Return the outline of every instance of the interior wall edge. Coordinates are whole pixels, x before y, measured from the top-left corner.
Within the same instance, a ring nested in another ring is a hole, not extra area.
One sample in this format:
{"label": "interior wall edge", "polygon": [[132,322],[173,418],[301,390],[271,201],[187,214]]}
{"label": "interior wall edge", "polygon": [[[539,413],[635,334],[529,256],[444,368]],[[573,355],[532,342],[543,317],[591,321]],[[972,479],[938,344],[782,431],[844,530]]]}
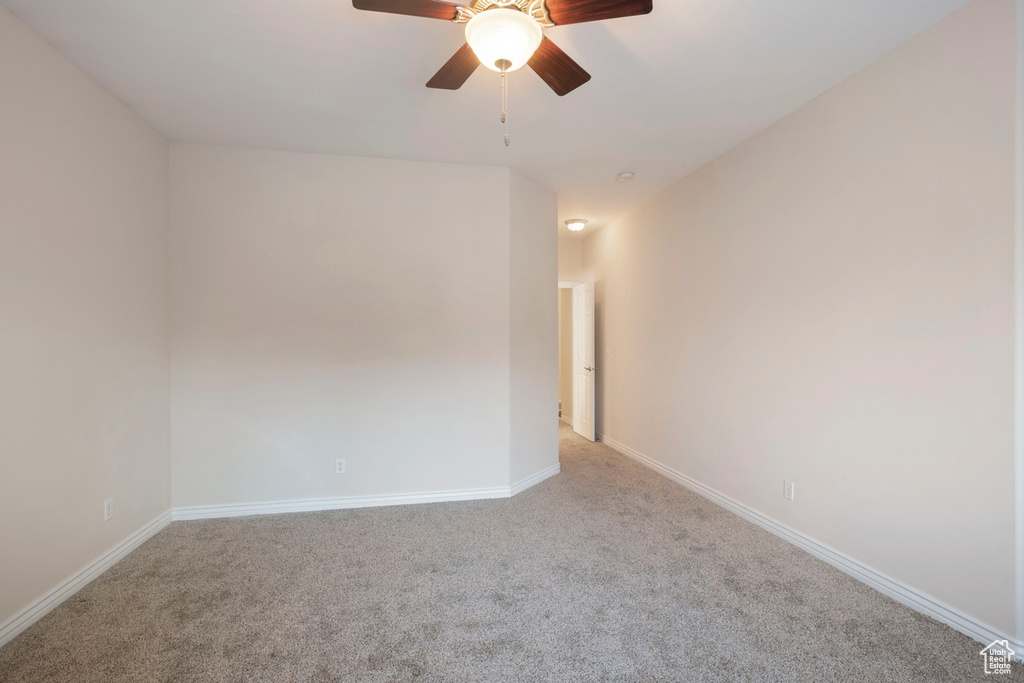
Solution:
{"label": "interior wall edge", "polygon": [[1016,653],[1015,658],[1024,662],[1024,639],[1005,634],[965,613],[906,584],[891,578],[880,571],[778,521],[658,461],[623,444],[604,434],[597,433],[598,440],[624,456],[637,462],[816,557],[855,579],[916,611],[944,624],[984,645],[1000,640],[1007,640]]}
{"label": "interior wall edge", "polygon": [[510,497],[513,497],[534,486],[560,473],[560,463],[543,469],[536,473],[521,480],[510,487]]}
{"label": "interior wall edge", "polygon": [[172,520],[172,512],[168,510],[158,516],[104,554],[48,592],[0,626],[0,647],[5,645],[76,593],[146,541],[168,526]]}
{"label": "interior wall edge", "polygon": [[509,170],[508,238],[509,242],[509,468],[507,481],[514,492],[520,490],[523,482],[533,481],[539,474],[551,472],[559,467],[559,435],[555,419],[559,397],[559,335],[558,297],[552,287],[560,278],[558,237],[550,228],[557,220],[557,195],[524,175]]}
{"label": "interior wall edge", "polygon": [[1015,193],[1015,346],[1015,513],[1016,611],[1016,634],[1018,641],[1024,640],[1024,0],[1015,0],[1016,35],[1016,68]]}

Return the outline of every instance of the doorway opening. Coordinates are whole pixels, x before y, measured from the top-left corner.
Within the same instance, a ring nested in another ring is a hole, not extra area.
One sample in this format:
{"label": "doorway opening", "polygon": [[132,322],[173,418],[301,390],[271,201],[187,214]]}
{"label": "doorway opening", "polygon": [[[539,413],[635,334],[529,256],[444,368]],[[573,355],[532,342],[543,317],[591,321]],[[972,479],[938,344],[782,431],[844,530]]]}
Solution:
{"label": "doorway opening", "polygon": [[572,282],[559,282],[558,301],[558,339],[559,419],[572,427],[574,431],[591,441],[595,441],[595,401],[596,371],[594,341],[594,283]]}

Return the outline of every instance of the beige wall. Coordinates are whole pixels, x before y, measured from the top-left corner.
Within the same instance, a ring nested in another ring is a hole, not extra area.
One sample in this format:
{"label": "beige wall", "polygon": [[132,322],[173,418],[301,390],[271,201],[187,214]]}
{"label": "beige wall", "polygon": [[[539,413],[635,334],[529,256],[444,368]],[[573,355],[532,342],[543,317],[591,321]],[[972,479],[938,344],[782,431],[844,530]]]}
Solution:
{"label": "beige wall", "polygon": [[[173,144],[171,159],[173,489],[174,507],[359,495],[486,488],[509,485],[509,263],[509,170],[503,169]],[[334,474],[334,460],[347,458],[347,475]],[[458,188],[474,186],[468,197]]]}
{"label": "beige wall", "polygon": [[[0,626],[170,508],[166,223],[168,143],[4,10],[0,8],[0,358],[0,431],[4,438],[0,484]],[[103,506],[107,498],[115,499],[114,518],[104,523]]]}
{"label": "beige wall", "polygon": [[558,309],[559,321],[558,325],[559,365],[559,399],[561,403],[562,418],[571,421],[573,416],[573,385],[572,349],[573,335],[573,303],[572,288],[558,289],[559,303]]}
{"label": "beige wall", "polygon": [[570,238],[558,238],[558,281],[563,282],[578,282],[583,280],[582,259],[582,240]]}
{"label": "beige wall", "polygon": [[[555,195],[505,169],[274,152],[174,144],[171,157],[173,492],[175,507],[366,495],[468,490],[510,486],[558,456],[553,420],[537,421],[536,412],[553,413],[556,396],[556,244],[548,229],[555,218]],[[334,460],[347,459],[347,474],[335,475]],[[468,184],[476,189],[468,196],[458,190]]]}
{"label": "beige wall", "polygon": [[[1014,18],[1011,0],[977,0],[584,242],[584,265],[597,284],[598,345],[604,368],[599,390],[598,431],[1006,634],[1014,633]],[[783,479],[797,482],[795,503],[782,498]]]}
{"label": "beige wall", "polygon": [[542,471],[558,465],[557,403],[558,395],[557,235],[551,227],[557,220],[557,195],[513,171],[510,175],[510,419],[510,484],[515,485]]}

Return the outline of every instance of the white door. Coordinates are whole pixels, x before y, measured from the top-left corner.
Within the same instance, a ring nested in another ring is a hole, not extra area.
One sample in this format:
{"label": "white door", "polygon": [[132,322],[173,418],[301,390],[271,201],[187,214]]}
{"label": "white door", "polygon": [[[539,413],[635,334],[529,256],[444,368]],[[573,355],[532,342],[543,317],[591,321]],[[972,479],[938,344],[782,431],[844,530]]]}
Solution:
{"label": "white door", "polygon": [[585,283],[573,287],[573,427],[575,432],[591,441],[595,441],[595,338],[594,283]]}

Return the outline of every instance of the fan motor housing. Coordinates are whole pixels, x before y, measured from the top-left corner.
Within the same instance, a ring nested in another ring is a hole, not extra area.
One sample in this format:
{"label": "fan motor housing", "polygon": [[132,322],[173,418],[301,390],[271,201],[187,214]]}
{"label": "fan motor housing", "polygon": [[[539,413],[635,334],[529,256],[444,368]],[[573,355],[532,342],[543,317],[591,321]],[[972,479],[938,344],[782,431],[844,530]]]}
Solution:
{"label": "fan motor housing", "polygon": [[532,17],[542,28],[549,28],[555,26],[549,16],[545,0],[475,0],[468,6],[456,6],[456,15],[452,23],[466,23],[476,15],[493,8],[517,9]]}

